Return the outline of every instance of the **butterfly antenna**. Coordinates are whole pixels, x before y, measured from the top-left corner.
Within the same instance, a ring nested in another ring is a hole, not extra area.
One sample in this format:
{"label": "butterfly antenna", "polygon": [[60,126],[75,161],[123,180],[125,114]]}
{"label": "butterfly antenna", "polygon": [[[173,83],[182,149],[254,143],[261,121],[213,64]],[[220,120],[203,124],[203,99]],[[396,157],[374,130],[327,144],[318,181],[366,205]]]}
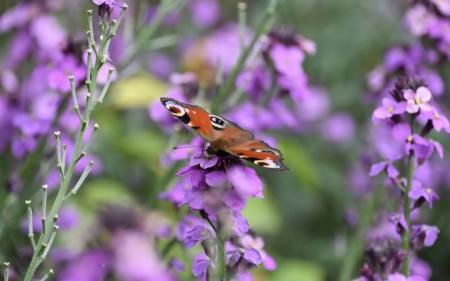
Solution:
{"label": "butterfly antenna", "polygon": [[171,149],[187,149],[200,147],[202,146],[175,146]]}

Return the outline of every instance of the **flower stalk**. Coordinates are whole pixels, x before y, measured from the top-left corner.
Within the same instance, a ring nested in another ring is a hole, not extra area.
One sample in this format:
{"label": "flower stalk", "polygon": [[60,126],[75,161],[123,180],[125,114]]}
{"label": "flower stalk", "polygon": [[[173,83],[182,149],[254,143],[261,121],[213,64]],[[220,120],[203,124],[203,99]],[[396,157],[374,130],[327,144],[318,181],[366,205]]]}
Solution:
{"label": "flower stalk", "polygon": [[[101,34],[98,51],[95,46],[92,22],[92,12],[91,9],[88,13],[89,32],[87,31],[90,48],[96,55],[95,62],[91,63],[92,58],[88,60],[88,74],[86,84],[88,91],[84,113],[85,114],[81,114],[77,101],[75,87],[73,81],[73,77],[68,77],[71,87],[71,94],[74,101],[74,109],[81,122],[76,137],[74,149],[71,155],[69,163],[66,170],[63,160],[65,161],[67,148],[65,145],[61,149],[60,133],[56,131],[55,135],[57,142],[57,166],[60,172],[60,185],[55,199],[51,205],[49,213],[47,215],[47,187],[43,187],[43,195],[42,216],[43,230],[34,249],[33,255],[23,280],[28,281],[32,280],[38,268],[46,258],[54,242],[59,227],[55,224],[58,217],[58,213],[66,199],[71,192],[68,192],[76,165],[81,158],[85,155],[83,139],[88,129],[92,112],[95,108],[95,101],[94,97],[96,93],[97,78],[100,68],[105,64],[106,60],[109,42],[112,38],[111,31],[116,30],[108,27],[112,24],[107,22],[102,17],[100,29]],[[85,169],[80,178],[72,190],[75,194],[83,183],[92,168],[93,162],[91,161]],[[119,18],[115,23],[117,26],[122,19],[127,7],[126,5],[122,7]],[[45,280],[49,278],[48,274],[41,279]],[[108,84],[103,90],[106,94]],[[88,57],[90,57],[89,50]]]}
{"label": "flower stalk", "polygon": [[230,95],[233,91],[237,77],[242,71],[256,44],[263,34],[265,34],[272,25],[274,20],[275,14],[275,9],[278,3],[278,0],[272,0],[268,6],[262,18],[258,24],[254,35],[249,45],[243,49],[239,57],[237,62],[232,69],[230,74],[223,84],[213,102],[211,108],[211,112],[216,112],[225,99],[227,95]]}
{"label": "flower stalk", "polygon": [[403,194],[404,204],[403,208],[406,224],[406,228],[403,234],[402,241],[403,250],[405,251],[405,259],[403,263],[403,273],[405,276],[409,276],[410,269],[409,271],[411,257],[410,252],[410,245],[411,225],[410,212],[411,214],[409,193],[411,189],[412,185],[412,181],[414,170],[414,158],[412,154],[408,156],[407,165],[407,183]]}
{"label": "flower stalk", "polygon": [[4,281],[8,281],[9,279],[9,264],[10,266],[9,262],[3,262],[4,269],[3,274],[4,272],[3,277],[4,275]]}

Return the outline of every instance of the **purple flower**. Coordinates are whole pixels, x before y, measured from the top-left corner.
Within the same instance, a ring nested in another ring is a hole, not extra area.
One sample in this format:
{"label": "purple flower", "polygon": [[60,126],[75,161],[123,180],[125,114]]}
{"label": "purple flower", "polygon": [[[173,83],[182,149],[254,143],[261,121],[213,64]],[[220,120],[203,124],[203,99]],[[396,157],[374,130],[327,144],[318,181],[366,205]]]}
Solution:
{"label": "purple flower", "polygon": [[387,281],[427,281],[424,277],[416,275],[412,276],[406,277],[403,275],[399,273],[393,273],[395,274],[390,274],[387,279]]}
{"label": "purple flower", "polygon": [[212,262],[210,258],[203,253],[199,253],[201,254],[196,255],[193,261],[192,270],[194,276],[200,281],[207,281],[207,273],[208,269],[212,264]]}
{"label": "purple flower", "polygon": [[382,100],[382,106],[377,108],[374,112],[373,114],[373,118],[376,119],[384,119],[391,118],[393,115],[400,114],[404,113],[406,110],[406,103],[404,102],[396,102],[393,98],[389,97],[387,97]]}
{"label": "purple flower", "polygon": [[198,217],[191,215],[186,215],[179,224],[177,228],[176,235],[178,240],[183,241],[185,247],[190,248],[194,246],[199,242],[209,239],[213,237],[213,231],[209,225],[202,219]]}
{"label": "purple flower", "polygon": [[312,87],[308,89],[312,94],[308,97],[307,101],[303,102],[295,103],[296,111],[299,119],[308,122],[312,122],[316,121],[325,116],[328,112],[330,108],[330,101],[327,93],[324,89],[316,87]]}
{"label": "purple flower", "polygon": [[433,246],[438,237],[439,231],[439,230],[436,226],[432,226],[423,224],[424,225],[417,225],[413,226],[413,238],[417,247],[423,247],[421,246],[429,247]]}
{"label": "purple flower", "polygon": [[355,126],[353,118],[349,115],[345,113],[336,113],[328,118],[321,126],[320,131],[323,138],[331,142],[338,143],[344,143],[352,139],[355,131]]}
{"label": "purple flower", "polygon": [[105,279],[106,274],[110,267],[111,262],[109,254],[102,250],[92,250],[86,253],[85,253],[80,256],[69,262],[67,266],[64,268],[59,276],[58,280],[63,281],[100,281]]}
{"label": "purple flower", "polygon": [[240,242],[245,248],[249,248],[250,247],[254,249],[258,252],[261,257],[261,260],[266,270],[272,271],[276,269],[277,265],[274,259],[269,255],[267,253],[264,249],[264,240],[260,237],[254,237],[248,234],[246,234],[240,238]]}
{"label": "purple flower", "polygon": [[206,155],[206,153],[203,148],[197,148],[199,149],[195,149],[190,160],[189,165],[192,167],[198,165],[203,169],[207,169],[213,167],[218,163],[219,159],[216,155],[209,155],[211,156]]}
{"label": "purple flower", "polygon": [[0,18],[0,33],[7,32],[13,28],[22,26],[31,20],[33,16],[35,16],[39,11],[39,6],[32,4],[19,4],[3,13]]}
{"label": "purple flower", "polygon": [[85,79],[85,67],[76,60],[74,56],[69,55],[59,59],[55,64],[54,68],[49,71],[48,76],[48,84],[50,88],[58,91],[62,93],[70,92],[70,85],[68,77],[71,74],[74,78],[76,85]]}
{"label": "purple flower", "polygon": [[438,9],[440,12],[447,16],[450,16],[450,1],[444,0],[430,0],[430,2],[434,4]]}
{"label": "purple flower", "polygon": [[424,35],[428,32],[431,22],[435,17],[428,11],[426,7],[420,4],[417,4],[406,13],[405,20],[406,24],[411,33],[416,36],[420,36]]}
{"label": "purple flower", "polygon": [[55,53],[55,50],[61,50],[67,43],[67,37],[66,33],[57,20],[53,16],[47,15],[42,15],[33,20],[31,28],[31,33],[37,42],[39,47],[43,51],[47,54]]}
{"label": "purple flower", "polygon": [[375,164],[371,166],[369,174],[369,176],[376,176],[380,174],[381,172],[385,171],[387,175],[391,178],[396,178],[398,177],[400,173],[399,172],[392,163],[392,162],[387,161],[383,161]]}
{"label": "purple flower", "polygon": [[258,100],[266,94],[270,87],[270,74],[266,68],[259,66],[252,69],[246,69],[240,73],[236,81],[237,88],[246,93],[253,99]]}
{"label": "purple flower", "polygon": [[190,9],[193,23],[199,27],[209,27],[215,24],[219,20],[220,16],[220,8],[219,4],[217,0],[193,0],[190,4]]}
{"label": "purple flower", "polygon": [[449,121],[446,116],[445,116],[440,113],[436,109],[434,110],[425,112],[425,116],[431,120],[433,127],[437,132],[441,132],[439,131],[443,130],[447,132],[450,132],[450,125]]}
{"label": "purple flower", "polygon": [[262,198],[263,196],[262,190],[263,186],[261,181],[257,175],[254,169],[245,166],[239,165],[235,165],[227,169],[226,173],[228,179],[238,193],[240,195],[244,198],[251,197],[257,197]]}
{"label": "purple flower", "polygon": [[426,201],[430,209],[431,208],[432,208],[433,203],[439,199],[438,195],[430,188],[429,187],[425,188],[423,186],[421,182],[417,180],[413,180],[412,185],[412,187],[409,193],[409,197],[414,200],[418,200],[421,199]]}
{"label": "purple flower", "polygon": [[163,262],[158,256],[156,250],[149,245],[148,238],[145,234],[134,231],[122,231],[114,234],[113,242],[114,248],[114,268],[120,280],[129,281],[134,281],[138,280],[147,281],[171,281],[175,280],[174,278],[167,268],[166,269]]}
{"label": "purple flower", "polygon": [[171,57],[168,56],[161,53],[160,54],[156,54],[152,56],[149,60],[148,67],[152,73],[156,75],[158,78],[163,79],[167,79],[169,76],[173,71],[175,67],[174,62]]}
{"label": "purple flower", "polygon": [[424,111],[430,111],[434,108],[428,103],[430,102],[432,97],[431,93],[428,88],[422,86],[418,88],[415,92],[413,90],[409,89],[404,92],[403,95],[406,100],[407,104],[406,111],[409,113],[413,114],[419,112],[420,109]]}
{"label": "purple flower", "polygon": [[280,44],[276,44],[270,51],[271,58],[274,64],[276,70],[283,75],[288,76],[295,76],[299,74],[301,70],[301,66],[303,62],[305,56],[303,51],[299,47],[295,46],[287,46]]}

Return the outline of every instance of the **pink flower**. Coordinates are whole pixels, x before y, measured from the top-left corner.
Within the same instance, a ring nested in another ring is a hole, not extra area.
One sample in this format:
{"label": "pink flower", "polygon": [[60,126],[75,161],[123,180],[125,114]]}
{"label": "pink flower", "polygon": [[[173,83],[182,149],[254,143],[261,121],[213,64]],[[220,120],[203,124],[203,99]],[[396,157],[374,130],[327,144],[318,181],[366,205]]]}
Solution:
{"label": "pink flower", "polygon": [[406,99],[407,103],[406,111],[409,113],[413,114],[419,112],[420,109],[424,111],[430,111],[434,108],[430,105],[429,101],[430,102],[432,97],[431,93],[428,88],[421,86],[414,92],[413,90],[409,89],[405,91],[404,92],[404,98]]}
{"label": "pink flower", "polygon": [[433,111],[429,111],[425,114],[428,119],[432,122],[433,126],[433,127],[437,132],[441,132],[439,131],[443,130],[447,132],[450,132],[450,125],[449,121],[446,116],[442,115],[438,110],[431,110]]}
{"label": "pink flower", "polygon": [[387,97],[382,100],[382,106],[377,108],[374,112],[373,117],[375,119],[385,119],[390,118],[394,115],[404,113],[406,109],[407,105],[405,102],[396,102],[393,98]]}

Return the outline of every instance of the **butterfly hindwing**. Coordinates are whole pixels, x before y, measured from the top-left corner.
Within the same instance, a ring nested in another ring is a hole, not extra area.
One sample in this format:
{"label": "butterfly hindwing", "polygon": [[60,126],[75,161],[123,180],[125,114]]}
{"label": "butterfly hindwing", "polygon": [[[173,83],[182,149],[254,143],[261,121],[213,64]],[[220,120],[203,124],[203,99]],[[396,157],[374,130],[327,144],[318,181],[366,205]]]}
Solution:
{"label": "butterfly hindwing", "polygon": [[254,140],[241,144],[240,146],[232,147],[229,153],[237,156],[244,160],[249,161],[264,168],[279,169],[283,170],[287,169],[282,162],[283,158],[281,152],[278,150],[269,146],[269,145],[262,141],[254,139]]}

